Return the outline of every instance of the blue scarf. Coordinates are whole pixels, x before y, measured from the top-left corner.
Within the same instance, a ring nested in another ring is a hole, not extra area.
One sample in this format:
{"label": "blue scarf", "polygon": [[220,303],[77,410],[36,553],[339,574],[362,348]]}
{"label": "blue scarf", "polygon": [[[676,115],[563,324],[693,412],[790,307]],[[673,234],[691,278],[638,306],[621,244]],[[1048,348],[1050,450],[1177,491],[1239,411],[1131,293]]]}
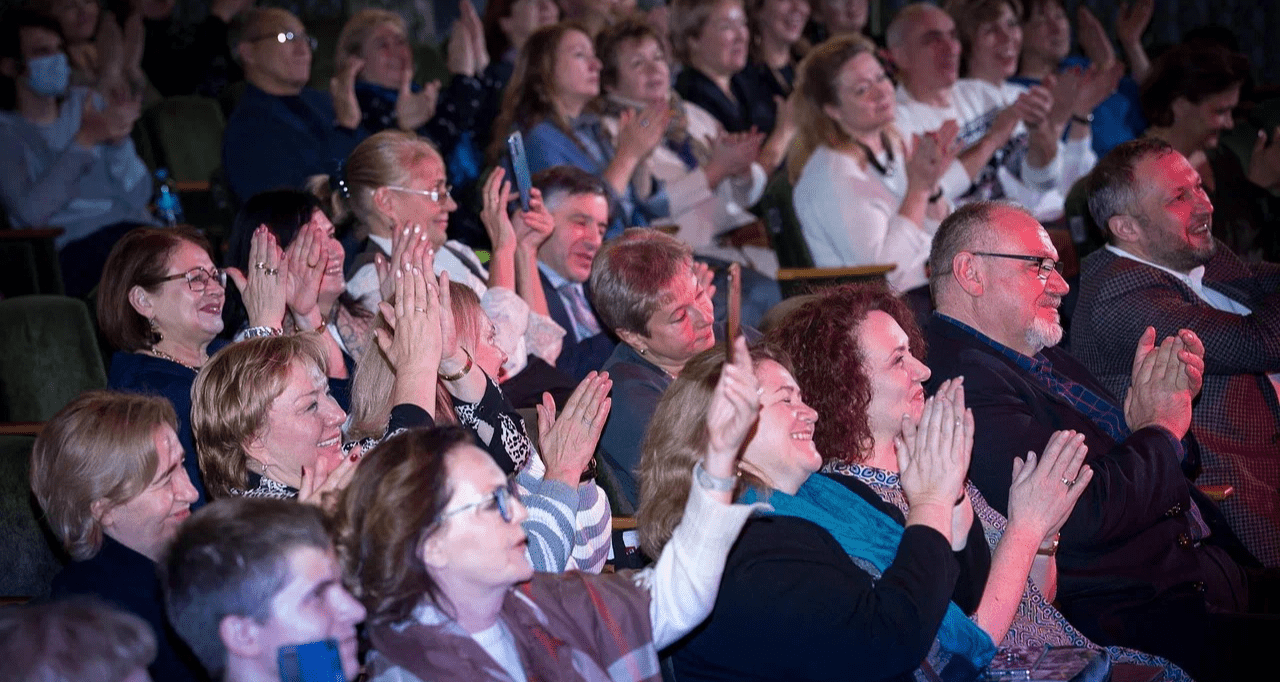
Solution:
{"label": "blue scarf", "polygon": [[[771,513],[804,519],[819,525],[835,538],[848,555],[867,561],[883,572],[894,560],[904,531],[903,527],[846,487],[821,475],[812,475],[794,496],[775,490],[771,492],[767,501],[775,510]],[[995,655],[996,649],[990,637],[976,625],[954,603],[950,603],[937,635],[937,640],[943,650],[966,660],[977,670],[985,668]],[[748,490],[743,499],[746,504],[762,500],[756,490]]]}

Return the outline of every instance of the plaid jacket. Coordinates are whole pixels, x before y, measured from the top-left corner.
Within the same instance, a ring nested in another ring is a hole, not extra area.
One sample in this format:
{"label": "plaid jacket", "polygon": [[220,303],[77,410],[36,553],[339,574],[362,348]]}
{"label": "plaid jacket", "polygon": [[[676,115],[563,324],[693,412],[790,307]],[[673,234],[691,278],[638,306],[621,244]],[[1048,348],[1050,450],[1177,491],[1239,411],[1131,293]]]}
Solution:
{"label": "plaid jacket", "polygon": [[1114,395],[1123,396],[1128,389],[1136,341],[1147,326],[1154,326],[1160,340],[1184,327],[1197,333],[1206,347],[1204,385],[1194,407],[1192,430],[1201,446],[1203,471],[1197,479],[1198,484],[1231,484],[1236,493],[1220,505],[1223,513],[1246,547],[1267,566],[1280,566],[1280,403],[1267,374],[1280,371],[1280,264],[1246,264],[1220,242],[1215,256],[1206,266],[1203,284],[1251,308],[1252,315],[1242,316],[1214,309],[1197,296],[1190,287],[1168,273],[1103,249],[1089,255],[1082,264],[1080,297],[1071,324],[1071,351]]}

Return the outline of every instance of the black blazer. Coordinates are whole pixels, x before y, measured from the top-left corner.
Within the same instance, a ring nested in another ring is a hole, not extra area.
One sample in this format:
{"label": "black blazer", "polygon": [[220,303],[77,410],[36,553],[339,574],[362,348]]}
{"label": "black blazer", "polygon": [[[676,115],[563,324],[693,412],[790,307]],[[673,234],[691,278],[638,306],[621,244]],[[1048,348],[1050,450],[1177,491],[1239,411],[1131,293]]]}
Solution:
{"label": "black blazer", "polygon": [[617,343],[609,330],[605,329],[600,333],[582,341],[575,340],[574,325],[557,291],[540,269],[539,276],[551,318],[566,331],[561,352],[556,362],[556,368],[568,375],[576,382],[580,382],[590,371],[599,371],[610,356]]}

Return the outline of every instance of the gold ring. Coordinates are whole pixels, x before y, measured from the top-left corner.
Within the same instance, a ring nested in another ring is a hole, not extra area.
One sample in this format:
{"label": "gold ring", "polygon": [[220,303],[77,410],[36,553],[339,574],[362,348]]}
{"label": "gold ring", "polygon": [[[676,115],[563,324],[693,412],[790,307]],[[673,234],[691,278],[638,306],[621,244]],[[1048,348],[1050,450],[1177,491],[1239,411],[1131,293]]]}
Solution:
{"label": "gold ring", "polygon": [[1060,481],[1069,488],[1073,486],[1076,482],[1076,480],[1063,477]]}
{"label": "gold ring", "polygon": [[427,312],[424,308],[420,307],[414,306],[414,310],[418,312],[425,313]]}
{"label": "gold ring", "polygon": [[266,264],[262,261],[259,261],[254,264],[255,269],[261,270],[266,268]]}

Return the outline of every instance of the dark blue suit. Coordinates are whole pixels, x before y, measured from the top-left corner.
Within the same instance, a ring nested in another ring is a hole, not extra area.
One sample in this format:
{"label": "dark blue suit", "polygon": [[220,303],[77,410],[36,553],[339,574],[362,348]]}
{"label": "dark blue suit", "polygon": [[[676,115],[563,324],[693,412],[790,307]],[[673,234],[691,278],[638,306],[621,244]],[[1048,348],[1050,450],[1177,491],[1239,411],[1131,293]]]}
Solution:
{"label": "dark blue suit", "polygon": [[600,370],[609,358],[617,344],[608,329],[596,335],[581,341],[575,340],[574,324],[558,293],[544,274],[539,270],[539,277],[547,302],[549,314],[554,321],[566,330],[561,352],[556,363],[556,368],[571,377],[576,382],[580,382],[589,372]]}

